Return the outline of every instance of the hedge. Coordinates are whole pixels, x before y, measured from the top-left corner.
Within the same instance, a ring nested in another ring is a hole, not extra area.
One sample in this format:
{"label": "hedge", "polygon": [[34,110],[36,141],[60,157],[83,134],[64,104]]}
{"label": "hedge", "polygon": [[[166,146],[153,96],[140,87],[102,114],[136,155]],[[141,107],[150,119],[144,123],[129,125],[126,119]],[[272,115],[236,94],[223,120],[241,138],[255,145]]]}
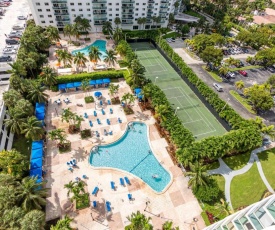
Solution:
{"label": "hedge", "polygon": [[105,71],[88,73],[84,73],[68,75],[64,75],[57,77],[57,84],[73,82],[77,82],[81,81],[85,79],[89,79],[93,80],[100,79],[109,78],[111,79],[124,78],[124,77],[129,75],[127,71],[123,70],[119,70],[115,71]]}

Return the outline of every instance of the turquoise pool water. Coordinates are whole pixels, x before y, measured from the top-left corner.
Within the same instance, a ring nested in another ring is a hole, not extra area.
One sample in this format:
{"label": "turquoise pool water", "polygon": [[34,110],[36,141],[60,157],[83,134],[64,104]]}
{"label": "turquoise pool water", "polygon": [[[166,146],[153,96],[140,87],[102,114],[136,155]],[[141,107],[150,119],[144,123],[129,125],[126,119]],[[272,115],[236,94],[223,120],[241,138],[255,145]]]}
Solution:
{"label": "turquoise pool water", "polygon": [[[143,123],[139,122],[132,122],[133,126],[133,129],[129,128],[120,139],[113,143],[112,144],[99,146],[97,150],[92,150],[90,158],[90,164],[95,167],[104,167],[115,168],[126,171],[133,174],[141,179],[157,192],[162,192],[169,183],[171,179],[170,175],[162,166],[157,160],[152,152],[148,141],[147,132],[147,125]],[[115,181],[116,185],[119,185],[119,181]],[[156,178],[151,177],[155,174]]]}
{"label": "turquoise pool water", "polygon": [[106,41],[102,40],[96,40],[95,42],[90,45],[85,47],[81,49],[79,49],[72,51],[72,53],[73,55],[78,52],[84,53],[84,55],[88,56],[89,52],[89,48],[93,46],[98,47],[101,53],[101,56],[99,57],[104,58],[106,55]]}

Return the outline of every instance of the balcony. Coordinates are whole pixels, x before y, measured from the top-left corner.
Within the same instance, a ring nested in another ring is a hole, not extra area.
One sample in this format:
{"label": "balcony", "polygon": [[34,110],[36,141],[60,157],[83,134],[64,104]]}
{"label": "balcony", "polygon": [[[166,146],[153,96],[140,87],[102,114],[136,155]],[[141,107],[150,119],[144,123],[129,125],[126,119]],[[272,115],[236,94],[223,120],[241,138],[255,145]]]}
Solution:
{"label": "balcony", "polygon": [[123,21],[123,19],[121,24],[125,25],[126,24],[133,24],[133,21],[132,20],[130,21],[131,20],[127,21]]}
{"label": "balcony", "polygon": [[60,18],[56,17],[56,21],[59,22],[64,22],[62,21],[67,22],[71,21],[70,20],[70,18],[68,17],[62,17]]}
{"label": "balcony", "polygon": [[135,4],[134,3],[136,2],[132,0],[122,0],[122,4],[127,3]]}
{"label": "balcony", "polygon": [[67,11],[68,7],[66,6],[53,6],[52,8],[55,10],[60,10],[58,9],[62,10],[60,9],[66,9]]}
{"label": "balcony", "polygon": [[129,16],[127,17],[122,17],[122,20],[131,20],[135,18],[133,16]]}
{"label": "balcony", "polygon": [[69,13],[67,12],[54,12],[54,15],[58,16],[63,15],[69,15]]}
{"label": "balcony", "polygon": [[160,23],[165,23],[166,20],[161,20]]}
{"label": "balcony", "polygon": [[147,9],[154,9],[154,6],[147,6]]}
{"label": "balcony", "polygon": [[103,25],[105,21],[96,21],[95,20],[94,25]]}
{"label": "balcony", "polygon": [[67,0],[53,0],[51,1],[53,4],[58,3],[67,3]]}
{"label": "balcony", "polygon": [[99,7],[95,6],[95,8],[93,5],[92,9],[95,10],[105,10],[108,8],[105,6],[97,6]]}
{"label": "balcony", "polygon": [[148,3],[155,3],[155,1],[153,0],[148,0]]}
{"label": "balcony", "polygon": [[130,4],[123,4],[122,7],[122,9],[134,9],[135,8],[134,5]]}
{"label": "balcony", "polygon": [[167,13],[168,11],[168,9],[162,9],[158,12],[163,13]]}
{"label": "balcony", "polygon": [[167,8],[168,8],[168,5],[164,6],[164,5],[159,7],[162,9]]}
{"label": "balcony", "polygon": [[92,3],[98,4],[107,3],[107,0],[92,0]]}
{"label": "balcony", "polygon": [[169,1],[165,0],[161,0],[161,3],[169,3]]}
{"label": "balcony", "polygon": [[94,21],[103,21],[101,20],[106,21],[107,19],[107,17],[105,16],[94,16]]}
{"label": "balcony", "polygon": [[107,13],[108,12],[97,11],[93,11],[93,14],[96,15],[106,15]]}
{"label": "balcony", "polygon": [[122,15],[133,15],[134,12],[122,12]]}

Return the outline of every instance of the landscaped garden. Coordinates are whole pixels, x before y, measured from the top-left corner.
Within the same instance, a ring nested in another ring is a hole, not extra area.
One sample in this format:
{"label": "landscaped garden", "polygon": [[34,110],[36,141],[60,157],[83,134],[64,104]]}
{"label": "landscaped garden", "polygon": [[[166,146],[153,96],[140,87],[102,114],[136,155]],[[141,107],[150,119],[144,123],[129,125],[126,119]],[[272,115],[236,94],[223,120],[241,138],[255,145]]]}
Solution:
{"label": "landscaped garden", "polygon": [[223,160],[227,165],[227,166],[233,170],[237,170],[243,168],[248,162],[250,158],[251,152],[249,151],[246,152],[235,156],[225,157],[224,156]]}

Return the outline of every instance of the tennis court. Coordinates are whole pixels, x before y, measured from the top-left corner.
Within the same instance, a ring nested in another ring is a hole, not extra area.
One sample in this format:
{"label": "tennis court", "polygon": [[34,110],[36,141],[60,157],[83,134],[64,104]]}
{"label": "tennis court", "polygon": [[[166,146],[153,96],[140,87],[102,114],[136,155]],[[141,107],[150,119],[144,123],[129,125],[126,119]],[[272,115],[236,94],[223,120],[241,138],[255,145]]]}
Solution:
{"label": "tennis court", "polygon": [[150,43],[130,43],[131,46],[138,56],[142,64],[146,69],[146,76],[159,86],[163,90],[171,104],[175,109],[175,111],[185,127],[189,129],[198,140],[211,136],[223,135],[226,131],[224,128],[209,110],[205,106],[197,96],[181,78],[160,53]]}

